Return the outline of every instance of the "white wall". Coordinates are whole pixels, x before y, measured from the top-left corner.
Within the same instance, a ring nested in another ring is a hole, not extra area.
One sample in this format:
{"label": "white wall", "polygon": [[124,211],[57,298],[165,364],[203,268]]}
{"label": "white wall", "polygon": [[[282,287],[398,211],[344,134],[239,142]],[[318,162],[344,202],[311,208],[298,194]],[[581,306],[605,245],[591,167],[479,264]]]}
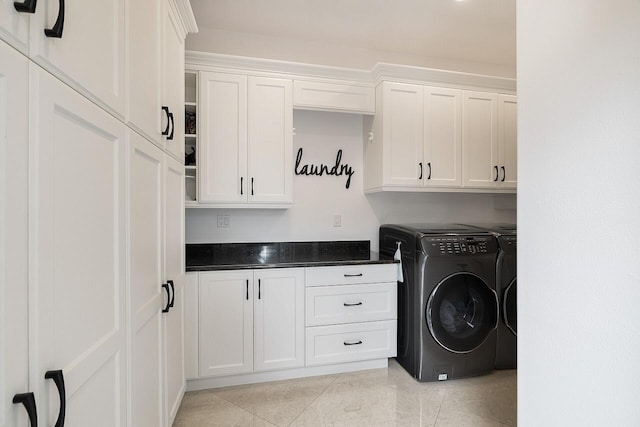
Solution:
{"label": "white wall", "polygon": [[511,78],[515,77],[515,64],[508,65],[491,63],[483,63],[471,61],[413,55],[403,53],[351,47],[348,46],[277,37],[207,28],[201,28],[198,33],[188,35],[186,41],[186,49],[190,50],[270,59],[371,70],[376,63],[381,62],[449,70],[471,73],[491,75]]}
{"label": "white wall", "polygon": [[[515,195],[420,193],[401,193],[364,195],[362,182],[363,170],[362,115],[300,111],[294,111],[294,125],[296,132],[294,139],[294,150],[303,147],[303,163],[317,163],[334,164],[338,148],[343,150],[342,164],[349,163],[355,171],[349,190],[345,189],[346,177],[322,176],[295,176],[294,181],[294,206],[287,210],[211,209],[188,209],[186,217],[186,243],[286,241],[325,240],[370,240],[374,251],[378,246],[378,228],[381,223],[422,222],[511,222],[515,221]],[[217,228],[217,218],[218,214],[231,215],[231,228]],[[337,214],[342,216],[342,227],[333,227],[333,217]]]}
{"label": "white wall", "polygon": [[518,210],[519,240],[518,266],[519,270],[518,311],[519,320],[518,425],[522,427],[557,426],[640,426],[640,326],[638,306],[640,299],[640,2],[636,0],[570,0],[566,1],[540,0],[517,2],[519,158],[519,187]]}

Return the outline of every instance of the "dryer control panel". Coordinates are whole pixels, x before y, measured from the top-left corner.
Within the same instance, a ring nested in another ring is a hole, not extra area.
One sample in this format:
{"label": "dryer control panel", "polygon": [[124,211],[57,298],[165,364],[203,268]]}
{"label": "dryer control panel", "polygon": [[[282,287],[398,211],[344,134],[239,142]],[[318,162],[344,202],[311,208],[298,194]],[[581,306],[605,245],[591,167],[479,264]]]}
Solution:
{"label": "dryer control panel", "polygon": [[422,239],[422,246],[428,255],[453,256],[467,256],[479,254],[491,254],[497,252],[497,242],[493,236],[446,236],[427,236]]}

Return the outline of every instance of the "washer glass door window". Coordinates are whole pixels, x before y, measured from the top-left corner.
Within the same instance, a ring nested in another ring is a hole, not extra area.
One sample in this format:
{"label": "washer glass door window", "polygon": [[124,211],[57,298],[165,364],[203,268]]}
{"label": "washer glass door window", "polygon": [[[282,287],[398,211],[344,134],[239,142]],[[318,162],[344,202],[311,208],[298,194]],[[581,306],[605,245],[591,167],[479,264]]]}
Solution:
{"label": "washer glass door window", "polygon": [[502,298],[503,303],[502,310],[503,316],[503,320],[508,329],[517,337],[517,280],[518,279],[514,278],[504,292],[503,299]]}
{"label": "washer glass door window", "polygon": [[455,353],[468,353],[482,345],[497,326],[498,314],[498,302],[496,292],[487,285],[481,278],[474,274],[466,272],[459,272],[444,278],[435,288],[428,299],[425,315],[428,327],[434,339],[444,348]]}

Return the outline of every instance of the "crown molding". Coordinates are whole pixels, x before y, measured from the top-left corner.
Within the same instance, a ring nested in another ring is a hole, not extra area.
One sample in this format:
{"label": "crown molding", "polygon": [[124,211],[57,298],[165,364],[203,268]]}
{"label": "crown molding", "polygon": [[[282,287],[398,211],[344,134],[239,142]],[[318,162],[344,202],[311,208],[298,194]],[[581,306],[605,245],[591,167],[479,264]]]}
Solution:
{"label": "crown molding", "polygon": [[181,22],[186,33],[197,33],[198,29],[195,17],[189,0],[173,0]]}

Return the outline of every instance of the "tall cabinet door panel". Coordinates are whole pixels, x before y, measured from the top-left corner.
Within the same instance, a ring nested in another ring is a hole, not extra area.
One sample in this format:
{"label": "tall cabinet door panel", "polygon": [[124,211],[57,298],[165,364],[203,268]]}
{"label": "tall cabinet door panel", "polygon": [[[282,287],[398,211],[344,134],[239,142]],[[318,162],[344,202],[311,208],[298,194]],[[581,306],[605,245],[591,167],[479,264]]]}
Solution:
{"label": "tall cabinet door panel", "polygon": [[498,101],[499,113],[499,130],[498,135],[499,145],[499,160],[501,171],[499,183],[502,188],[516,188],[517,184],[517,97],[509,95],[499,95]]}
{"label": "tall cabinet door panel", "polygon": [[0,314],[0,366],[0,427],[21,427],[29,425],[27,415],[23,407],[12,403],[13,395],[29,392],[28,359],[28,343],[29,339],[28,320],[28,187],[28,77],[29,69],[27,59],[0,40]]}
{"label": "tall cabinet door panel", "polygon": [[424,175],[424,165],[422,161],[424,149],[423,142],[423,119],[423,90],[422,86],[401,83],[383,82],[382,87],[383,93],[382,97],[383,133],[382,137],[385,142],[383,157],[383,172],[385,185],[410,186],[421,186]]}
{"label": "tall cabinet door panel", "polygon": [[58,414],[59,395],[52,381],[44,379],[45,371],[62,369],[66,385],[66,426],[112,426],[125,424],[126,373],[125,346],[125,191],[123,175],[125,152],[125,126],[36,66],[32,66],[32,104],[37,108],[32,112],[30,182],[30,287],[33,291],[34,305],[30,307],[36,356],[32,370],[40,419],[43,425],[53,425]]}
{"label": "tall cabinet door panel", "polygon": [[161,42],[164,6],[166,0],[151,0],[147,1],[127,1],[128,12],[127,19],[128,49],[128,107],[127,122],[135,129],[146,137],[162,147],[161,125],[168,125],[167,119],[162,112],[162,94],[161,81],[162,71]]}
{"label": "tall cabinet door panel", "polygon": [[5,41],[23,53],[28,55],[29,31],[29,18],[31,14],[23,12],[18,12],[14,6],[14,0],[0,0],[0,39]]}
{"label": "tall cabinet door panel", "polygon": [[292,81],[281,79],[254,77],[249,77],[248,83],[249,87],[248,134],[249,147],[248,154],[249,202],[291,202],[293,186],[293,114]]}
{"label": "tall cabinet door panel", "polygon": [[167,156],[164,174],[165,186],[164,234],[165,238],[164,254],[165,282],[170,280],[174,283],[173,307],[164,316],[163,322],[164,328],[165,381],[166,413],[167,421],[164,425],[171,425],[176,415],[186,387],[184,364],[184,287],[185,283],[184,232],[184,168],[181,163]]}
{"label": "tall cabinet door panel", "polygon": [[423,179],[426,185],[433,186],[459,186],[462,180],[461,163],[461,146],[462,140],[461,117],[461,91],[452,89],[429,87],[424,87],[424,112],[425,116],[424,123],[425,136],[424,169]]}
{"label": "tall cabinet door panel", "polygon": [[43,29],[51,29],[60,14],[59,1],[42,1],[38,2],[36,14],[30,25],[31,38],[30,55],[38,63],[55,74],[83,94],[120,117],[124,117],[125,105],[125,0],[96,1],[76,0],[65,0],[64,25],[61,38],[49,37],[45,36]]}
{"label": "tall cabinet door panel", "polygon": [[304,269],[271,269],[269,270],[256,270],[254,274],[254,306],[255,324],[254,333],[255,371],[260,371],[304,366],[304,350],[305,346],[304,337],[304,308],[305,300]]}
{"label": "tall cabinet door panel", "polygon": [[499,172],[497,144],[498,140],[497,94],[491,93],[464,91],[463,96],[463,142],[464,152],[463,156],[464,186],[469,187],[495,187],[498,180]]}
{"label": "tall cabinet door panel", "polygon": [[165,145],[167,151],[178,160],[184,161],[184,83],[184,36],[179,26],[178,19],[171,11],[169,3],[167,2],[165,15],[163,49],[164,62],[163,71],[163,103],[168,106],[172,114],[171,128],[170,133],[166,138]]}
{"label": "tall cabinet door panel", "polygon": [[128,288],[131,330],[129,343],[131,360],[130,375],[131,390],[129,398],[131,418],[129,426],[162,425],[163,416],[162,407],[162,333],[161,329],[162,311],[167,295],[162,293],[162,223],[163,189],[162,179],[164,153],[133,132],[130,132],[129,169],[129,279]]}
{"label": "tall cabinet door panel", "polygon": [[253,372],[253,274],[250,270],[246,271],[212,272],[200,273],[199,290],[199,365],[200,377]]}
{"label": "tall cabinet door panel", "polygon": [[239,203],[247,201],[247,125],[247,76],[206,72],[199,72],[199,99],[200,115],[199,131],[201,135],[200,151],[198,159],[199,169],[199,201],[203,203],[210,202],[224,202]]}

